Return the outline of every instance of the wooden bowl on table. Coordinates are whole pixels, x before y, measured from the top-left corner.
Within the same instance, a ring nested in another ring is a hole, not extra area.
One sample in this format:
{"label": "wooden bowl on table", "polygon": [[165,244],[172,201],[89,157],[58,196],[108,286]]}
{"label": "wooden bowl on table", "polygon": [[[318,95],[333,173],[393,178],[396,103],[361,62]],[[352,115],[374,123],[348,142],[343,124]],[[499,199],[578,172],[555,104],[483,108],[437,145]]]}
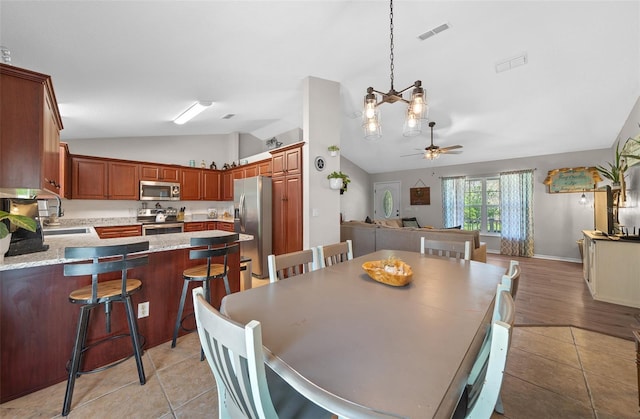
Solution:
{"label": "wooden bowl on table", "polygon": [[399,259],[391,258],[386,260],[376,261],[370,261],[363,263],[362,267],[373,280],[393,286],[405,286],[411,282],[413,273],[411,267]]}

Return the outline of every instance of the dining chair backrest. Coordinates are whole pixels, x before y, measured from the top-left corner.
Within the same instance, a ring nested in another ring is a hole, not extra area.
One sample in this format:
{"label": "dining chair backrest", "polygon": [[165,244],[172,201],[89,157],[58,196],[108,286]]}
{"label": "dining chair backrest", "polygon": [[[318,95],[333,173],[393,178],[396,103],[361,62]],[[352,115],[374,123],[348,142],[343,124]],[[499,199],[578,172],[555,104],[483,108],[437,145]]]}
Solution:
{"label": "dining chair backrest", "polygon": [[316,270],[318,268],[317,253],[314,248],[278,255],[268,255],[268,264],[269,278],[271,283],[275,282],[279,280]]}
{"label": "dining chair backrest", "polygon": [[322,268],[353,259],[353,249],[351,240],[347,240],[344,242],[336,243],[317,247],[317,251],[318,255],[317,259],[319,263],[318,268]]}
{"label": "dining chair backrest", "polygon": [[521,271],[521,269],[518,261],[514,260],[510,260],[510,265],[506,272],[506,273],[503,277],[502,282],[509,284],[510,291],[514,299],[516,298],[519,282]]}
{"label": "dining chair backrest", "polygon": [[[502,411],[500,392],[507,356],[511,341],[511,335],[515,317],[515,305],[511,294],[505,284],[499,284],[497,289],[493,322],[482,345],[469,376],[463,399],[466,406],[466,413],[465,417],[471,419],[491,417],[494,410]],[[501,406],[496,409],[497,403]]]}
{"label": "dining chair backrest", "polygon": [[214,375],[218,390],[218,407],[221,418],[245,417],[250,418],[278,418],[270,395],[265,373],[261,328],[261,324],[255,320],[250,322],[245,326],[238,324],[223,316],[206,301],[202,287],[193,289],[193,299],[198,335],[208,363]]}
{"label": "dining chair backrest", "polygon": [[459,242],[449,241],[429,240],[424,237],[421,237],[421,244],[420,251],[422,254],[468,260],[471,260],[471,241]]}

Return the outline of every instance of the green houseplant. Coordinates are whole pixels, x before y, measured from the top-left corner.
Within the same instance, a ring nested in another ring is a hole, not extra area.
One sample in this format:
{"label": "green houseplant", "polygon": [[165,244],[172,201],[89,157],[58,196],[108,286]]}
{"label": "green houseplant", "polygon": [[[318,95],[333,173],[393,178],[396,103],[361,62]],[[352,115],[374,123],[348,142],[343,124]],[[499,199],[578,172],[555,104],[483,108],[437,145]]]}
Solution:
{"label": "green houseplant", "polygon": [[329,151],[331,156],[336,156],[338,152],[341,149],[336,145],[331,145],[328,147],[328,151]]}
{"label": "green houseplant", "polygon": [[9,231],[5,223],[1,221],[6,219],[10,221],[19,228],[23,228],[30,231],[35,232],[36,230],[36,224],[35,220],[29,217],[21,215],[11,214],[4,211],[0,211],[0,239],[2,239],[9,235]]}
{"label": "green houseplant", "polygon": [[615,184],[619,184],[623,180],[624,174],[627,168],[626,163],[619,148],[619,141],[616,147],[615,158],[613,163],[607,161],[608,167],[600,166],[595,166],[600,174],[607,179],[611,180]]}
{"label": "green houseplant", "polygon": [[[342,194],[347,190],[347,186],[350,181],[349,176],[345,174],[340,171],[334,171],[327,176],[331,183],[330,182],[331,189],[340,189]],[[335,178],[336,181],[330,181]]]}

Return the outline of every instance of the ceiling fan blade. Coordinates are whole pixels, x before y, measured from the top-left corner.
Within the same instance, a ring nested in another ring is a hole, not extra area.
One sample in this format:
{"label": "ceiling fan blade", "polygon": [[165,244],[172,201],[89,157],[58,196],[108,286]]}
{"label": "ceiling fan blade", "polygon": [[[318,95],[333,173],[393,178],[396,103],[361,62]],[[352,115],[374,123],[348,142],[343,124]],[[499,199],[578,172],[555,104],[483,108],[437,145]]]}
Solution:
{"label": "ceiling fan blade", "polygon": [[441,150],[441,153],[444,154],[460,154],[464,152],[461,150]]}
{"label": "ceiling fan blade", "polygon": [[444,147],[440,148],[440,151],[445,152],[452,150],[454,150],[462,148],[464,146],[458,145],[452,145],[454,146]]}
{"label": "ceiling fan blade", "polygon": [[406,157],[410,156],[421,155],[425,153],[423,152],[419,152],[421,153],[416,153],[410,154],[402,155],[399,157]]}

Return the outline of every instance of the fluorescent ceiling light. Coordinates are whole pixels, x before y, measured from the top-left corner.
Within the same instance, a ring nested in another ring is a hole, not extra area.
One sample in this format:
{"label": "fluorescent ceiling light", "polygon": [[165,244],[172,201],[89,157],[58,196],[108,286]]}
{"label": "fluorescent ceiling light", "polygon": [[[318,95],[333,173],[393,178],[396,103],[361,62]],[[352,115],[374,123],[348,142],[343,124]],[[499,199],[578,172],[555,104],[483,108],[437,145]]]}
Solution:
{"label": "fluorescent ceiling light", "polygon": [[207,101],[198,101],[191,106],[180,115],[173,121],[176,124],[181,125],[187,122],[203,111],[208,107],[212,105],[213,102]]}

